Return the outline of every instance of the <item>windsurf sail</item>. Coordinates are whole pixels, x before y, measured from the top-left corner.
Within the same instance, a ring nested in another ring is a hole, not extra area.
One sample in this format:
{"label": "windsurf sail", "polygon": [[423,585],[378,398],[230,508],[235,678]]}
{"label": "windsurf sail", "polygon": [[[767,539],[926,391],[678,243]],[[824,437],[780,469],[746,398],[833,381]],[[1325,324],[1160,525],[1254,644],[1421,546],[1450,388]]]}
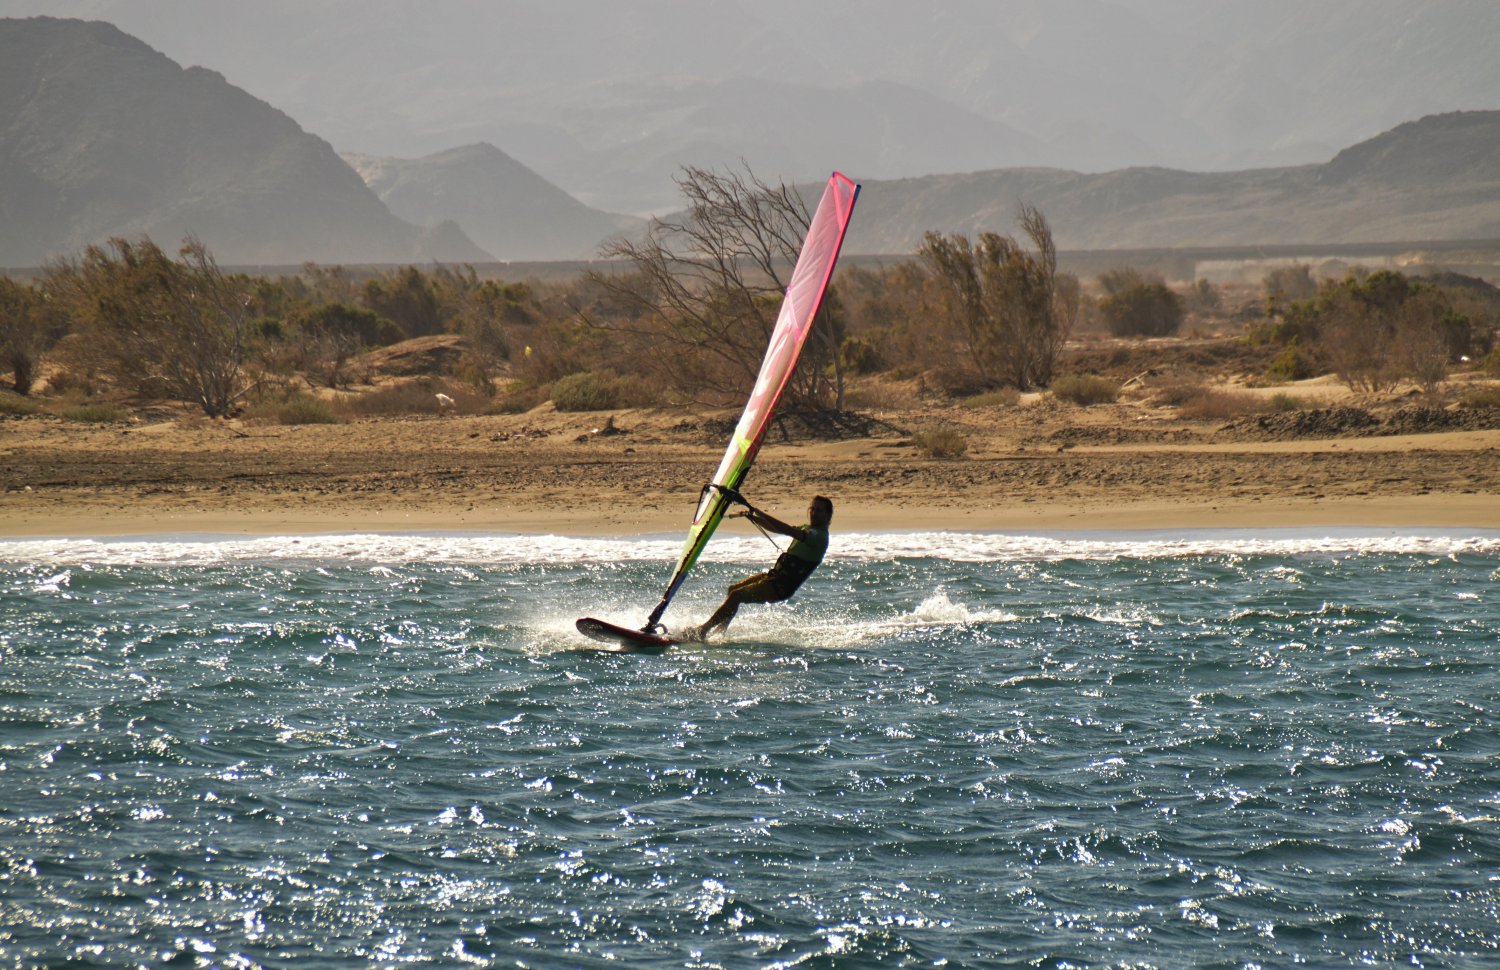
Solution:
{"label": "windsurf sail", "polygon": [[792,273],[756,383],[711,483],[705,487],[678,562],[659,604],[654,608],[644,629],[656,630],[661,617],[718,526],[755,459],[769,427],[769,423],[794,370],[829,284],[859,191],[859,185],[836,171],[830,178],[810,222],[808,232]]}

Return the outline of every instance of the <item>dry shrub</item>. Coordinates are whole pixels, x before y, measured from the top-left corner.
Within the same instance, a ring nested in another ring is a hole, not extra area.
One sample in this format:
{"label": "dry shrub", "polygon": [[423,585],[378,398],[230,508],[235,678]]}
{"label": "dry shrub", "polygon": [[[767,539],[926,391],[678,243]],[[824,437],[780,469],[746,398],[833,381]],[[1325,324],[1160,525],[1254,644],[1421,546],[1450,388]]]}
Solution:
{"label": "dry shrub", "polygon": [[84,423],[117,423],[127,421],[130,416],[125,409],[113,404],[95,403],[97,404],[86,404],[65,408],[57,413],[66,420]]}
{"label": "dry shrub", "polygon": [[1054,398],[1085,407],[1099,404],[1112,403],[1119,397],[1120,385],[1109,379],[1091,375],[1068,375],[1054,380],[1049,389]]}
{"label": "dry shrub", "polygon": [[840,348],[840,358],[846,374],[854,375],[868,375],[878,373],[888,368],[888,362],[882,350],[881,344],[873,337],[847,337]]}
{"label": "dry shrub", "polygon": [[1121,337],[1157,337],[1174,335],[1180,330],[1184,315],[1184,301],[1161,280],[1144,278],[1133,270],[1115,271],[1133,276],[1133,280],[1123,280],[1113,286],[1105,284],[1109,294],[1100,301],[1099,309],[1111,334]]}
{"label": "dry shrub", "polygon": [[1488,385],[1467,389],[1459,400],[1462,407],[1475,409],[1492,408],[1500,408],[1500,386],[1492,385]]}
{"label": "dry shrub", "polygon": [[1266,403],[1269,410],[1276,413],[1283,413],[1310,409],[1311,405],[1306,399],[1282,392],[1270,396]]}
{"label": "dry shrub", "polygon": [[938,428],[930,430],[918,432],[912,436],[912,443],[926,458],[961,458],[967,452],[967,439],[959,432],[951,428]]}
{"label": "dry shrub", "polygon": [[80,345],[83,341],[74,339],[72,334],[61,341],[53,356],[58,359],[59,367],[46,376],[45,383],[49,393],[61,395],[72,394],[87,396],[101,392],[108,386],[108,382],[102,379],[88,359],[88,351]]}
{"label": "dry shrub", "polygon": [[526,412],[549,400],[551,386],[546,384],[540,385],[530,385],[520,381],[515,381],[498,392],[484,413],[491,414],[517,414]]}
{"label": "dry shrub", "polygon": [[1267,368],[1265,375],[1268,380],[1284,382],[1302,380],[1316,376],[1319,370],[1315,355],[1302,348],[1298,342],[1293,339],[1277,356]]}
{"label": "dry shrub", "polygon": [[42,408],[36,402],[16,394],[0,391],[0,416],[25,416],[38,413]]}
{"label": "dry shrub", "polygon": [[845,390],[845,404],[848,409],[870,411],[906,411],[919,409],[921,403],[915,391],[907,384],[882,381],[858,382]]}
{"label": "dry shrub", "polygon": [[427,382],[408,382],[388,386],[353,397],[343,403],[342,408],[351,414],[359,416],[393,416],[436,413],[437,408],[436,393]]}
{"label": "dry shrub", "polygon": [[[799,191],[783,183],[774,186],[757,179],[746,165],[744,174],[685,166],[675,179],[686,204],[679,214],[652,220],[642,233],[626,233],[603,244],[601,257],[631,264],[633,272],[590,272],[589,286],[628,316],[621,330],[598,334],[613,343],[625,332],[635,335],[636,353],[648,354],[651,391],[697,402],[743,397],[743,376],[756,372],[788,281],[784,274],[795,264],[809,214]],[[816,317],[801,366],[790,375],[786,390],[788,405],[819,409],[834,397],[834,376],[841,375],[834,320],[829,312]],[[578,366],[533,377],[534,382],[559,381]],[[595,359],[632,360],[612,349]],[[566,398],[574,389],[564,388],[564,400],[553,397],[560,409],[574,406]],[[595,408],[590,400],[579,407]]]}
{"label": "dry shrub", "polygon": [[137,242],[116,238],[104,246],[88,246],[79,259],[55,261],[46,269],[44,287],[54,301],[73,317],[74,332],[82,335],[95,365],[118,383],[148,397],[158,396],[201,406],[210,417],[229,415],[243,387],[242,374],[250,325],[251,284],[248,277],[223,271],[203,244],[189,236],[174,259],[144,236]]}
{"label": "dry shrub", "polygon": [[551,389],[551,398],[559,411],[574,412],[610,410],[650,403],[646,387],[640,380],[621,377],[609,371],[590,371],[568,375],[554,382]]}
{"label": "dry shrub", "polygon": [[1180,416],[1190,420],[1226,420],[1264,412],[1268,406],[1258,396],[1204,388],[1200,393],[1179,406]]}
{"label": "dry shrub", "polygon": [[[459,380],[440,382],[436,390],[447,394],[454,402],[452,413],[470,415],[486,413],[491,403],[493,390],[492,386],[481,387]],[[430,406],[434,411],[438,410],[435,395]]]}
{"label": "dry shrub", "polygon": [[977,408],[992,407],[1007,408],[1014,407],[1019,404],[1021,391],[1014,388],[1001,388],[972,396],[961,401],[961,406],[968,408]]}
{"label": "dry shrub", "polygon": [[1023,203],[1020,210],[1020,226],[1032,245],[1032,252],[1012,237],[981,231],[973,242],[961,234],[925,233],[917,255],[939,289],[946,314],[960,322],[968,363],[995,382],[1029,390],[1051,382],[1064,343],[1077,317],[1080,300],[1076,278],[1057,272],[1057,253],[1051,229],[1040,211]]}
{"label": "dry shrub", "polygon": [[346,399],[340,403],[339,410],[356,417],[423,415],[437,414],[441,412],[436,394],[445,394],[454,401],[453,412],[461,414],[483,413],[490,405],[490,398],[472,385],[457,381],[444,381],[425,379],[395,384]]}
{"label": "dry shrub", "polygon": [[297,395],[287,400],[278,411],[277,418],[281,424],[293,425],[314,424],[332,424],[342,422],[329,401],[307,395]]}
{"label": "dry shrub", "polygon": [[489,370],[481,359],[468,355],[454,370],[453,375],[456,380],[476,390],[487,398],[492,398],[496,392]]}
{"label": "dry shrub", "polygon": [[1206,389],[1202,383],[1191,381],[1179,381],[1151,388],[1153,403],[1159,406],[1180,407],[1202,395]]}
{"label": "dry shrub", "polygon": [[214,426],[214,420],[198,411],[178,416],[174,423],[176,428],[180,430],[203,430]]}
{"label": "dry shrub", "polygon": [[950,399],[971,397],[993,388],[996,382],[986,377],[976,369],[953,366],[947,366],[932,369],[921,375],[918,390],[937,394]]}
{"label": "dry shrub", "polygon": [[285,394],[268,396],[246,408],[243,414],[244,420],[254,424],[299,425],[340,423],[344,420],[329,401],[301,392],[293,392]]}

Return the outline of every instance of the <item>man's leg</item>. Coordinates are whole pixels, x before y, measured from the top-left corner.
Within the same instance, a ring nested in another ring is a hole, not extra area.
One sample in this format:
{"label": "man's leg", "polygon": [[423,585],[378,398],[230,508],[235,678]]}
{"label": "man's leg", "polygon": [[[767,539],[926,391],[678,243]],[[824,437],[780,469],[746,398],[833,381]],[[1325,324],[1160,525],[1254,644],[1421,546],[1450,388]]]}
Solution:
{"label": "man's leg", "polygon": [[723,602],[703,625],[698,630],[699,639],[706,639],[711,633],[724,631],[736,615],[741,604],[736,591],[732,588]]}
{"label": "man's leg", "polygon": [[758,574],[737,582],[730,586],[726,598],[710,617],[696,630],[697,638],[706,640],[709,634],[726,630],[743,603],[755,601],[755,592],[765,579],[765,574]]}

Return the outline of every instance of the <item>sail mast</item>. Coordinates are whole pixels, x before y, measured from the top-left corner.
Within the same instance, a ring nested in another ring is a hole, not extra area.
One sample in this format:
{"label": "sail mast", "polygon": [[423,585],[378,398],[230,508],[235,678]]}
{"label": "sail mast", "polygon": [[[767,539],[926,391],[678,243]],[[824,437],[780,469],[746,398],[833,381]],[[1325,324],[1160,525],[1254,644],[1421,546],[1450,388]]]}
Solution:
{"label": "sail mast", "polygon": [[815,211],[785,293],[776,324],[752,392],[710,486],[705,488],[677,565],[658,605],[653,609],[643,630],[653,630],[720,522],[733,494],[743,481],[764,440],[771,419],[794,370],[832,276],[860,187],[837,171],[831,175]]}

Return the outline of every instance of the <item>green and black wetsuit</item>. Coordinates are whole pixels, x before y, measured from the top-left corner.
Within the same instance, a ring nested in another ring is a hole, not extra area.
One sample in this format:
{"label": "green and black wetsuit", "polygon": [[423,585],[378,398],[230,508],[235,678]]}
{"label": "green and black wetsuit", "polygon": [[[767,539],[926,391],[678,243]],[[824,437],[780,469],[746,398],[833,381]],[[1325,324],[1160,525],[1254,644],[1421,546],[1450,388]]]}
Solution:
{"label": "green and black wetsuit", "polygon": [[829,544],[829,530],[811,525],[802,525],[801,530],[805,538],[794,539],[769,571],[768,576],[775,591],[783,599],[791,597],[822,561]]}

